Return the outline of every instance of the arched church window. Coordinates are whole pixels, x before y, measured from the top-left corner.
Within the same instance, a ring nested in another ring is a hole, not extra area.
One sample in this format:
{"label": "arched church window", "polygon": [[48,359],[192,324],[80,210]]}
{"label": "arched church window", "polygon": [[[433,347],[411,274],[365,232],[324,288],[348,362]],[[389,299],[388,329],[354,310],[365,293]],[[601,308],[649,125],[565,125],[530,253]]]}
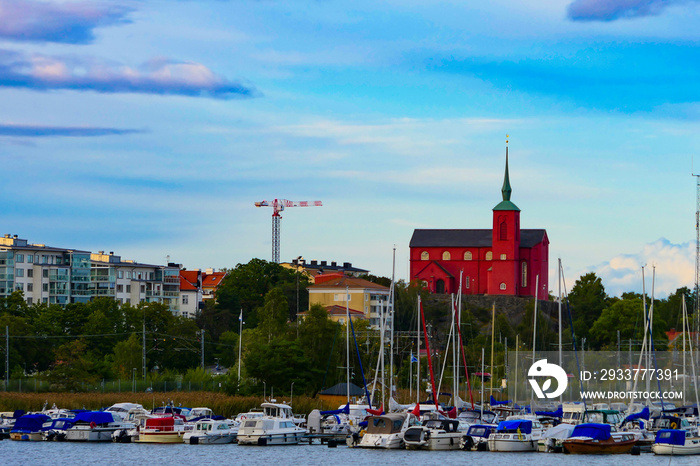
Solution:
{"label": "arched church window", "polygon": [[504,221],[500,223],[499,228],[499,240],[507,240],[507,223]]}
{"label": "arched church window", "polygon": [[472,259],[472,252],[470,251],[466,251],[464,254],[464,260],[471,261]]}
{"label": "arched church window", "polygon": [[451,255],[449,251],[444,251],[442,255],[442,260],[447,260],[445,261],[451,260]]}
{"label": "arched church window", "polygon": [[492,252],[493,251],[487,251],[485,256],[485,260],[489,261],[492,260],[493,255]]}
{"label": "arched church window", "polygon": [[521,269],[521,286],[524,288],[528,286],[527,283],[527,262],[522,262]]}
{"label": "arched church window", "polygon": [[423,251],[421,254],[421,260],[429,260],[429,253],[427,251]]}
{"label": "arched church window", "polygon": [[500,286],[500,290],[506,290],[506,283],[501,283]]}

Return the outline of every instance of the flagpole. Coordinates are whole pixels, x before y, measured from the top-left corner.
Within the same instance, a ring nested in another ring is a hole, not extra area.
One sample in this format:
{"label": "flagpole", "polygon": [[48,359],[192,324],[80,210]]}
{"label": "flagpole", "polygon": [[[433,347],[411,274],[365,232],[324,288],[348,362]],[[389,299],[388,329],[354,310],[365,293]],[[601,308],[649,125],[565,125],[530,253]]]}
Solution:
{"label": "flagpole", "polygon": [[241,371],[241,362],[242,338],[243,312],[241,307],[241,311],[239,317],[239,344],[238,365],[238,381],[240,385]]}

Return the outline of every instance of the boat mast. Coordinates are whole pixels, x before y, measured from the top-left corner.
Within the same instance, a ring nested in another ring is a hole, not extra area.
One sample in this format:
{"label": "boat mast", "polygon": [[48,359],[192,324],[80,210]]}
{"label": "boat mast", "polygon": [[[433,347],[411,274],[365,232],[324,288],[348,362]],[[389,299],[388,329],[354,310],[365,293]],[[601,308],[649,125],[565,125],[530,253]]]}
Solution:
{"label": "boat mast", "polygon": [[490,379],[490,386],[489,390],[490,395],[490,399],[492,399],[493,388],[494,368],[493,364],[494,354],[494,347],[495,325],[495,301],[492,306],[492,326],[491,351],[490,370],[491,374]]}
{"label": "boat mast", "polygon": [[421,357],[420,352],[421,340],[420,336],[421,332],[420,326],[421,326],[420,312],[421,306],[421,299],[418,295],[417,304],[417,370],[416,374],[417,378],[416,382],[417,386],[416,391],[417,399],[417,403],[420,404],[420,380],[421,376],[420,363]]}
{"label": "boat mast", "polygon": [[[562,302],[561,283],[562,269],[561,260],[559,257],[558,262],[558,332],[559,330],[558,340],[559,348],[558,346],[559,366],[563,368],[562,336]],[[559,400],[561,404],[563,401],[563,394],[561,394]]]}
{"label": "boat mast", "polygon": [[346,386],[347,404],[350,405],[350,360],[349,341],[350,321],[349,304],[350,296],[349,291],[349,287],[350,286],[346,285],[346,346]]}
{"label": "boat mast", "polygon": [[[535,294],[535,298],[533,316],[533,331],[532,354],[532,363],[534,364],[536,360],[536,340],[537,318],[537,307],[538,309],[537,291]],[[531,394],[531,401],[530,405],[531,407],[531,411],[534,411],[533,407],[534,397],[534,390]],[[536,276],[536,291],[539,286],[539,273]]]}
{"label": "boat mast", "polygon": [[390,378],[389,382],[390,394],[390,398],[393,398],[394,390],[394,364],[393,360],[394,354],[394,329],[395,307],[395,267],[396,245],[393,249],[392,268],[392,278],[390,294],[391,305],[390,312]]}

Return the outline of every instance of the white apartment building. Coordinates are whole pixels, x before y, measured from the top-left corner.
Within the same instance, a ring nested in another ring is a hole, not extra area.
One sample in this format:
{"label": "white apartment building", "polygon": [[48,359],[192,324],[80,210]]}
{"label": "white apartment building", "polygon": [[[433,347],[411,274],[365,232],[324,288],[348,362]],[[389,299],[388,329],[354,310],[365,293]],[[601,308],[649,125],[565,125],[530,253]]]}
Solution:
{"label": "white apartment building", "polygon": [[86,251],[49,247],[43,244],[31,244],[15,235],[4,235],[0,240],[0,297],[8,296],[15,291],[22,291],[28,304],[44,303],[64,306],[69,303],[86,302],[101,296],[111,297],[121,303],[158,302],[164,303],[175,313],[179,313],[180,304],[179,295],[180,281],[178,264],[158,265],[141,264],[134,261],[123,261],[112,252],[106,254],[102,251],[96,254]]}

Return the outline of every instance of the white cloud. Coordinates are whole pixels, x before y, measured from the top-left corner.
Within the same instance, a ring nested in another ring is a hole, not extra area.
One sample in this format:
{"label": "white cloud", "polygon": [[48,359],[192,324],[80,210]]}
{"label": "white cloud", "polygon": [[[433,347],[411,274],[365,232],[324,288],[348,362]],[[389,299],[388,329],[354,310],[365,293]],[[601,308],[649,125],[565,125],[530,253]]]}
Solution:
{"label": "white cloud", "polygon": [[655,267],[655,296],[662,298],[684,286],[693,289],[695,277],[695,242],[691,241],[676,245],[663,237],[653,242],[646,244],[640,252],[629,254],[621,254],[608,261],[591,268],[602,280],[609,296],[619,296],[624,292],[642,292],[641,266],[645,266],[646,289],[647,293],[651,294],[652,274]]}

